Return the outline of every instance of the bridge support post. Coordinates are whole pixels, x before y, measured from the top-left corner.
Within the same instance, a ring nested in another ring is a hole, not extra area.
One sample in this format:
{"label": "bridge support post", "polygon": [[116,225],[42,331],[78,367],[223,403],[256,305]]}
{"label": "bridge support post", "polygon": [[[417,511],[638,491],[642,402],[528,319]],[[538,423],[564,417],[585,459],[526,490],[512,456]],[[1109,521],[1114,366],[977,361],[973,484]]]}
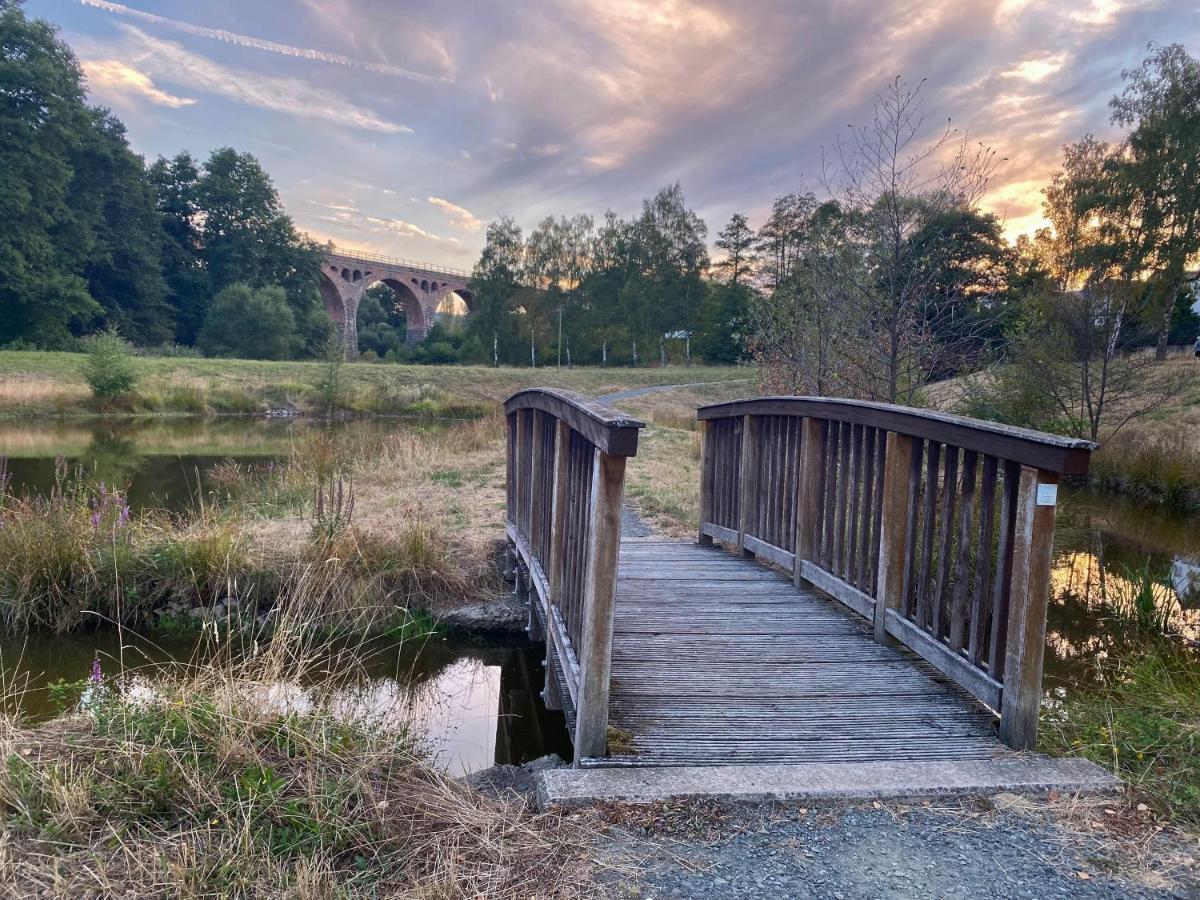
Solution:
{"label": "bridge support post", "polygon": [[1017,492],[1011,575],[1011,602],[1009,612],[999,735],[1002,741],[1015,749],[1032,750],[1036,744],[1040,708],[1047,607],[1049,598],[1057,492],[1059,474],[1022,465]]}
{"label": "bridge support post", "polygon": [[[712,444],[711,426],[707,420],[700,420],[701,451],[700,468],[701,488],[699,502],[699,520],[702,524],[711,520],[713,500],[713,485],[712,470],[714,459]],[[698,544],[709,546],[713,545],[713,538],[701,531],[698,538]]]}
{"label": "bridge support post", "polygon": [[875,639],[882,644],[887,641],[887,616],[889,610],[901,608],[906,587],[912,536],[909,525],[912,520],[911,505],[915,500],[912,481],[914,442],[912,437],[894,432],[888,432],[886,440],[883,485],[882,524],[878,565],[878,583],[874,621]]}
{"label": "bridge support post", "polygon": [[578,707],[576,715],[575,766],[579,765],[582,758],[602,756],[606,753],[614,607],[620,537],[622,493],[626,459],[622,456],[612,456],[596,448],[594,455],[590,510],[591,524],[586,555],[587,564],[583,608]]}

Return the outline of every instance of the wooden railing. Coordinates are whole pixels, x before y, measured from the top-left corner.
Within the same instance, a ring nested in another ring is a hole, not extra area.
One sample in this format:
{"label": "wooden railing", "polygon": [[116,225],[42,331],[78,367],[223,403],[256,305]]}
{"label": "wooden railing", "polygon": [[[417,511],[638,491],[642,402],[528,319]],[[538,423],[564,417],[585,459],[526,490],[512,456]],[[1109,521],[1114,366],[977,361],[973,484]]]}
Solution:
{"label": "wooden railing", "polygon": [[722,540],[792,571],[795,584],[810,583],[873,621],[877,641],[898,640],[1000,714],[1000,737],[1013,748],[1031,749],[1036,741],[1057,487],[1061,474],[1086,474],[1092,443],[940,413],[876,403],[819,398],[785,397],[736,401],[699,409],[703,432],[700,542]]}
{"label": "wooden railing", "polygon": [[541,388],[520,391],[507,400],[507,535],[509,542],[509,570],[519,596],[530,605],[530,635],[547,643],[546,706],[564,710],[577,758],[602,756],[606,751],[613,612],[620,540],[622,496],[626,459],[635,455],[641,423],[577,394]]}

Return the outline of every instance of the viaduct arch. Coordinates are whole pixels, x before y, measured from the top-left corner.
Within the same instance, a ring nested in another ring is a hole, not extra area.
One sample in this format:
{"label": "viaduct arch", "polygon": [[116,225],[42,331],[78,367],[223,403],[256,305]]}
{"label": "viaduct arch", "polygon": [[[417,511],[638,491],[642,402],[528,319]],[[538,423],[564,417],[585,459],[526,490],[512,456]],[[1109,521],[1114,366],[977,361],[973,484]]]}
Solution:
{"label": "viaduct arch", "polygon": [[434,322],[439,306],[453,293],[462,298],[470,313],[473,299],[468,288],[470,273],[464,270],[433,266],[420,262],[339,249],[331,245],[325,251],[321,269],[320,290],[328,314],[344,338],[347,359],[357,359],[358,351],[356,318],[362,295],[373,284],[382,283],[391,288],[404,310],[407,325],[406,344],[418,343],[423,339]]}

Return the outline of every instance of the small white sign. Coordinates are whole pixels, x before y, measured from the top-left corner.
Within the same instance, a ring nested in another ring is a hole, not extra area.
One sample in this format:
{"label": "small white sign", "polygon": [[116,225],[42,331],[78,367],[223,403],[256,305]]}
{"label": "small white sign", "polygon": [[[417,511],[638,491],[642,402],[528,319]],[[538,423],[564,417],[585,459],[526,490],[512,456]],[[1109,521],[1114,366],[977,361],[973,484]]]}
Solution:
{"label": "small white sign", "polygon": [[1037,488],[1037,496],[1036,501],[1038,506],[1055,506],[1057,501],[1057,484],[1039,484]]}

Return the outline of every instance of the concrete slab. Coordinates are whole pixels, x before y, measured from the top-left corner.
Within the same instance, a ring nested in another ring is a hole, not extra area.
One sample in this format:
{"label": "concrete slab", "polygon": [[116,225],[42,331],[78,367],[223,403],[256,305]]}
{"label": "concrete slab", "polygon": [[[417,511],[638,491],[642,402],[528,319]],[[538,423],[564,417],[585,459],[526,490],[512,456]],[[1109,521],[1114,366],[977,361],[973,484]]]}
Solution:
{"label": "concrete slab", "polygon": [[578,806],[599,800],[641,803],[684,798],[707,798],[736,801],[827,801],[909,799],[943,796],[977,796],[1003,792],[1035,794],[1056,790],[1065,793],[1110,793],[1122,788],[1122,782],[1097,765],[1078,758],[1052,758],[1034,754],[1014,754],[997,758],[923,762],[915,761],[739,766],[571,769],[555,769],[538,775],[538,806]]}

